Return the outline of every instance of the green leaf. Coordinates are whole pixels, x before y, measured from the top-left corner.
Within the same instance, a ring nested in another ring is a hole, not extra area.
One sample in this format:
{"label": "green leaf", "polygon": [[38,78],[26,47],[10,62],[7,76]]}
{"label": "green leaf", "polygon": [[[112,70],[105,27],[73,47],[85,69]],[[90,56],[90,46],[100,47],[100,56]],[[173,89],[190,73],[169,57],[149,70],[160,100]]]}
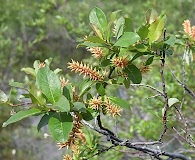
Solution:
{"label": "green leaf", "polygon": [[149,44],[150,44],[155,41],[159,39],[163,32],[163,31],[165,24],[166,17],[165,15],[161,15],[150,25],[149,30],[148,36],[149,40]]}
{"label": "green leaf", "polygon": [[120,76],[118,77],[117,78],[117,84],[122,84],[124,82],[125,78],[121,76]]}
{"label": "green leaf", "polygon": [[61,73],[63,70],[58,68],[54,70],[54,73],[57,74]]}
{"label": "green leaf", "polygon": [[44,62],[49,66],[51,63],[53,59],[54,58],[48,58],[50,59],[46,59]]}
{"label": "green leaf", "polygon": [[120,38],[123,33],[123,30],[125,21],[126,20],[122,17],[118,19],[115,25],[115,29],[114,27],[115,31],[114,32],[115,36],[117,39]]}
{"label": "green leaf", "polygon": [[115,21],[118,13],[122,11],[120,10],[119,10],[112,12],[110,15],[110,21],[111,23]]}
{"label": "green leaf", "polygon": [[101,64],[102,67],[110,66],[111,64],[111,63],[110,59],[106,59],[102,61]]}
{"label": "green leaf", "polygon": [[140,40],[140,38],[138,34],[133,32],[125,32],[118,40],[114,45],[114,46],[127,47],[131,45],[132,45],[139,40]]}
{"label": "green leaf", "polygon": [[45,114],[41,119],[38,124],[37,127],[38,132],[39,132],[41,128],[47,125],[49,121],[49,119],[51,116],[52,115]]}
{"label": "green leaf", "polygon": [[154,57],[155,56],[152,56],[148,58],[145,64],[146,66],[152,64]]}
{"label": "green leaf", "polygon": [[83,119],[87,121],[89,121],[93,119],[97,116],[98,113],[93,110],[94,109],[88,108],[87,107],[86,113],[82,112],[81,114]]}
{"label": "green leaf", "polygon": [[73,110],[78,112],[82,112],[86,113],[86,109],[85,105],[81,102],[76,102],[72,105],[74,105]]}
{"label": "green leaf", "polygon": [[149,26],[143,26],[139,28],[138,29],[137,34],[139,35],[142,40],[144,40],[148,35],[149,30],[148,29]]}
{"label": "green leaf", "polygon": [[35,69],[35,73],[37,73],[39,69],[39,64],[41,63],[40,60],[36,60],[36,62],[35,60],[33,66]]}
{"label": "green leaf", "polygon": [[23,71],[27,74],[29,74],[33,76],[34,77],[36,77],[36,74],[34,69],[29,67],[25,68],[22,68],[21,71]]}
{"label": "green leaf", "polygon": [[62,95],[59,100],[52,105],[47,107],[52,108],[62,112],[69,112],[70,110],[70,104],[68,100],[65,96]]}
{"label": "green leaf", "polygon": [[167,56],[171,56],[173,53],[174,52],[170,49],[166,50],[165,51],[165,52]]}
{"label": "green leaf", "polygon": [[80,92],[79,97],[80,97],[86,93],[86,92],[90,90],[92,85],[93,85],[93,81],[92,81],[88,79],[85,80],[81,83],[80,88],[79,86]]}
{"label": "green leaf", "polygon": [[124,84],[127,90],[130,86],[130,80],[129,79],[125,79],[124,82]]}
{"label": "green leaf", "polygon": [[148,47],[142,44],[137,44],[135,47],[137,51],[142,52],[146,52],[148,48]]}
{"label": "green leaf", "polygon": [[104,96],[105,94],[105,89],[101,83],[96,83],[96,89],[99,95]]}
{"label": "green leaf", "polygon": [[46,104],[46,100],[43,96],[42,92],[37,88],[35,88],[37,87],[33,85],[29,85],[29,93],[31,94],[29,94],[33,103],[37,103],[43,106],[44,105]]}
{"label": "green leaf", "polygon": [[169,107],[170,107],[179,102],[181,102],[176,98],[170,98],[169,97],[168,102]]}
{"label": "green leaf", "polygon": [[6,94],[1,90],[0,91],[0,103],[4,103],[8,101],[8,98]]}
{"label": "green leaf", "polygon": [[63,89],[63,95],[71,102],[73,102],[73,93],[71,83],[70,85],[69,83],[65,85]]}
{"label": "green leaf", "polygon": [[49,127],[49,131],[53,138],[57,141],[63,143],[67,141],[69,137],[69,133],[72,131],[73,125],[73,120],[72,116],[68,113],[64,113],[58,112],[60,113],[56,113],[50,117],[48,125]]}
{"label": "green leaf", "polygon": [[135,65],[131,64],[129,64],[124,70],[125,73],[127,73],[128,77],[133,83],[137,84],[141,83],[142,79],[142,76],[140,71]]}
{"label": "green leaf", "polygon": [[35,108],[31,108],[31,109],[23,111],[20,111],[16,113],[12,116],[5,122],[4,122],[2,127],[5,127],[10,124],[21,120],[30,116],[32,116],[42,113],[42,110]]}
{"label": "green leaf", "polygon": [[119,56],[120,55],[122,55],[126,53],[127,51],[128,53],[128,49],[126,48],[120,48]]}
{"label": "green leaf", "polygon": [[89,93],[87,93],[87,101],[88,101],[93,98],[91,94]]}
{"label": "green leaf", "polygon": [[132,26],[132,20],[129,18],[125,18],[124,28],[124,32],[129,32],[133,29]]}
{"label": "green leaf", "polygon": [[132,62],[136,59],[144,55],[146,55],[146,53],[144,52],[138,52],[131,60],[130,62]]}
{"label": "green leaf", "polygon": [[23,88],[24,89],[25,88],[23,83],[16,82],[12,81],[10,81],[9,84],[10,86],[19,88]]}
{"label": "green leaf", "polygon": [[157,18],[158,17],[158,13],[154,10],[152,9],[150,9],[146,11],[146,23],[149,24],[153,23]]}
{"label": "green leaf", "polygon": [[163,50],[164,46],[164,42],[162,41],[158,42],[156,42],[152,43],[151,47],[153,48],[151,49],[156,51],[159,50]]}
{"label": "green leaf", "polygon": [[58,101],[62,94],[61,85],[61,83],[59,78],[54,72],[49,69],[49,67],[42,67],[44,68],[40,68],[37,73],[36,81],[39,87],[43,94],[47,97],[48,101],[52,103],[52,104]]}
{"label": "green leaf", "polygon": [[118,97],[108,97],[110,101],[116,105],[122,107],[120,108],[130,109],[130,104],[126,101]]}
{"label": "green leaf", "polygon": [[103,35],[99,29],[98,30],[97,26],[91,23],[90,24],[90,25],[94,32],[96,36],[98,36],[102,39],[103,39]]}
{"label": "green leaf", "polygon": [[97,36],[88,36],[86,39],[86,41],[89,41],[95,43],[100,43],[105,44],[106,42],[99,37]]}
{"label": "green leaf", "polygon": [[105,31],[106,31],[108,23],[106,17],[104,13],[100,8],[96,7],[90,12],[89,17],[90,23],[91,23],[97,27],[100,31],[103,35]]}
{"label": "green leaf", "polygon": [[170,35],[169,39],[164,42],[164,43],[169,45],[172,46],[176,43],[176,37],[174,35]]}

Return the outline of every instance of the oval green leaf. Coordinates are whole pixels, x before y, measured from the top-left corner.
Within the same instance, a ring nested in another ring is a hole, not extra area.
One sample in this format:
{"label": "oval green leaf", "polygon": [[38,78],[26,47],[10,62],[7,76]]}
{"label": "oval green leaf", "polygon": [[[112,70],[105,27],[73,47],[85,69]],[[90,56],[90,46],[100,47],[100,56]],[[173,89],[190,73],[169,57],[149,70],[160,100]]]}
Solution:
{"label": "oval green leaf", "polygon": [[150,25],[149,30],[148,36],[149,40],[149,44],[150,44],[155,41],[159,39],[162,34],[165,24],[166,17],[165,15],[161,15]]}
{"label": "oval green leaf", "polygon": [[146,66],[152,64],[154,57],[155,56],[152,56],[148,58],[145,64]]}
{"label": "oval green leaf", "polygon": [[125,73],[127,73],[128,77],[133,83],[137,84],[141,83],[142,79],[142,76],[140,71],[135,65],[131,64],[127,66],[124,70]]}
{"label": "oval green leaf", "polygon": [[173,106],[175,104],[181,102],[176,98],[170,98],[169,97],[168,102],[169,107]]}
{"label": "oval green leaf", "polygon": [[65,96],[62,95],[58,101],[56,102],[51,106],[48,107],[51,108],[52,108],[59,111],[64,112],[69,112],[70,110],[70,104],[68,100]]}
{"label": "oval green leaf", "polygon": [[105,89],[101,83],[96,83],[96,89],[99,95],[104,96],[106,91],[105,90]]}
{"label": "oval green leaf", "polygon": [[23,83],[11,81],[9,83],[10,86],[18,88],[25,88]]}
{"label": "oval green leaf", "polygon": [[83,95],[90,89],[91,85],[93,85],[93,81],[92,81],[88,79],[85,80],[81,83],[79,88],[80,90],[79,98],[80,97]]}
{"label": "oval green leaf", "polygon": [[118,97],[109,97],[109,100],[116,105],[122,107],[120,108],[130,109],[130,104],[126,101]]}
{"label": "oval green leaf", "polygon": [[121,18],[119,18],[116,22],[115,28],[113,29],[115,29],[114,33],[116,38],[119,39],[123,33],[124,26],[125,20],[122,16]]}
{"label": "oval green leaf", "polygon": [[176,38],[174,35],[170,35],[170,36],[164,43],[169,45],[172,46],[175,44],[177,39]]}
{"label": "oval green leaf", "polygon": [[33,103],[37,103],[41,105],[45,105],[46,104],[46,100],[43,96],[42,92],[37,88],[35,88],[37,87],[33,85],[29,85],[29,95]]}
{"label": "oval green leaf", "polygon": [[4,103],[8,101],[8,98],[6,94],[1,90],[0,91],[0,103]]}
{"label": "oval green leaf", "polygon": [[63,95],[71,102],[73,102],[73,93],[71,84],[66,84],[63,89]]}
{"label": "oval green leaf", "polygon": [[49,131],[53,138],[57,141],[63,143],[67,141],[69,137],[70,132],[72,131],[73,125],[73,120],[72,116],[68,113],[64,113],[58,112],[60,113],[56,113],[50,117],[48,125],[49,127]]}
{"label": "oval green leaf", "polygon": [[46,114],[41,118],[41,119],[38,124],[37,127],[38,132],[39,132],[41,128],[47,125],[49,121],[50,115]]}
{"label": "oval green leaf", "polygon": [[75,102],[74,105],[73,110],[78,112],[82,112],[86,113],[86,108],[84,104],[85,103],[79,102]]}
{"label": "oval green leaf", "polygon": [[36,81],[39,87],[43,94],[47,97],[48,101],[52,103],[52,104],[58,101],[62,94],[61,85],[60,79],[59,79],[58,75],[57,75],[47,67],[42,67],[44,68],[40,68],[37,73]]}
{"label": "oval green leaf", "polygon": [[87,121],[89,121],[95,118],[99,113],[95,112],[93,109],[89,108],[87,108],[86,113],[84,112],[81,113],[83,119]]}
{"label": "oval green leaf", "polygon": [[89,17],[90,23],[91,23],[97,27],[100,31],[103,35],[105,31],[106,31],[108,23],[106,17],[104,13],[100,8],[96,7],[90,12]]}
{"label": "oval green leaf", "polygon": [[6,122],[4,122],[2,127],[5,127],[10,124],[21,120],[30,116],[32,116],[42,113],[42,110],[35,108],[33,108],[28,110],[22,111],[20,111],[15,114],[9,118]]}
{"label": "oval green leaf", "polygon": [[125,32],[118,40],[114,45],[114,46],[127,47],[131,45],[132,45],[139,40],[140,40],[140,38],[138,34],[133,32]]}
{"label": "oval green leaf", "polygon": [[21,71],[23,71],[27,74],[32,75],[34,77],[36,77],[35,69],[28,67],[26,68],[22,68]]}
{"label": "oval green leaf", "polygon": [[86,38],[86,42],[87,41],[95,43],[100,43],[105,44],[106,42],[99,37],[97,36],[89,36]]}

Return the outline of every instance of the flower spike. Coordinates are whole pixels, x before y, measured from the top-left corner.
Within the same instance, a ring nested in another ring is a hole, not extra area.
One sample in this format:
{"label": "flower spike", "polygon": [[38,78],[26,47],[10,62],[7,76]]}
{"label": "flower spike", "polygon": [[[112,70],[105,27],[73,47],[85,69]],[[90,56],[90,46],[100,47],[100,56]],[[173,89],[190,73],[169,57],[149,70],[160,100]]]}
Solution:
{"label": "flower spike", "polygon": [[76,73],[84,74],[84,77],[89,76],[91,80],[98,81],[100,81],[104,78],[100,75],[99,71],[97,71],[95,67],[93,70],[92,66],[90,66],[87,64],[82,63],[82,62],[80,63],[77,61],[72,60],[72,62],[69,62],[68,65],[69,65],[68,68],[72,70],[70,71],[74,71]]}

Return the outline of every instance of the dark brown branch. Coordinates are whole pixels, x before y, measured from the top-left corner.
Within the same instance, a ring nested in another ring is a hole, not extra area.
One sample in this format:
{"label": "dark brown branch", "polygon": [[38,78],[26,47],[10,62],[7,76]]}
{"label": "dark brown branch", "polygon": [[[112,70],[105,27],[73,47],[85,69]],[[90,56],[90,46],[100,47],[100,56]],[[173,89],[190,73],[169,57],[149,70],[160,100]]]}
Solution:
{"label": "dark brown branch", "polygon": [[113,145],[118,146],[116,145],[125,146],[128,148],[134,149],[138,151],[140,151],[144,153],[152,156],[160,160],[162,160],[161,156],[166,156],[173,159],[176,158],[183,160],[190,160],[187,157],[181,154],[176,153],[172,153],[159,150],[152,149],[148,147],[144,146],[135,145],[128,140],[124,141],[117,137],[111,134],[104,130],[98,129],[94,127],[85,121],[83,121],[83,124],[87,125],[89,127],[99,133],[108,137],[110,137],[111,142],[112,140]]}

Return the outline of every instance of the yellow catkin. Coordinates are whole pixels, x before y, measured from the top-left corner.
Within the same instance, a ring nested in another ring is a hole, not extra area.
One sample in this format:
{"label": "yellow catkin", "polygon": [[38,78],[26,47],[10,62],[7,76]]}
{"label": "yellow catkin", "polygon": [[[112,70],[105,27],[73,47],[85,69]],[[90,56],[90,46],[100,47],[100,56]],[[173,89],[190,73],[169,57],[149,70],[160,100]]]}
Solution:
{"label": "yellow catkin", "polygon": [[151,67],[147,65],[146,66],[144,65],[140,67],[139,68],[141,73],[144,74],[148,73],[151,69]]}
{"label": "yellow catkin", "polygon": [[107,113],[108,113],[112,116],[114,117],[118,115],[119,117],[120,115],[120,111],[121,113],[122,109],[118,107],[118,106],[114,104],[107,98],[104,100],[104,105],[107,107],[105,108]]}
{"label": "yellow catkin", "polygon": [[69,80],[67,80],[63,77],[60,77],[61,85],[63,89],[65,85],[66,86],[68,84]]}
{"label": "yellow catkin", "polygon": [[58,143],[58,145],[59,149],[66,148],[64,147],[71,148],[75,154],[79,154],[79,150],[78,141],[81,140],[83,142],[85,142],[85,136],[81,129],[83,125],[82,125],[80,117],[77,115],[75,115],[74,118],[72,131],[70,132],[68,140],[64,143]]}
{"label": "yellow catkin", "polygon": [[94,97],[93,98],[89,100],[89,108],[91,108],[95,110],[99,110],[102,106],[102,101],[101,97],[96,97],[98,98]]}
{"label": "yellow catkin", "polygon": [[72,60],[72,62],[69,62],[68,65],[69,65],[68,68],[72,70],[70,71],[74,71],[75,73],[79,73],[84,75],[84,77],[89,76],[91,80],[97,81],[101,81],[103,79],[100,73],[94,68],[93,70],[93,67],[83,63],[82,62],[80,63],[77,61]]}
{"label": "yellow catkin", "polygon": [[192,26],[191,31],[192,29],[192,33],[191,36],[194,41],[195,39],[195,26]]}
{"label": "yellow catkin", "polygon": [[100,58],[103,56],[103,50],[99,47],[95,47],[89,48],[88,46],[87,50],[91,52],[93,55],[92,56],[99,59]]}
{"label": "yellow catkin", "polygon": [[63,160],[72,160],[72,157],[68,154],[64,156],[63,155]]}
{"label": "yellow catkin", "polygon": [[127,58],[121,57],[117,57],[113,59],[112,60],[112,64],[116,65],[115,66],[119,68],[123,68],[127,67],[128,63],[129,62]]}
{"label": "yellow catkin", "polygon": [[184,32],[190,35],[191,35],[191,24],[189,20],[185,20],[183,24],[182,24],[184,28]]}

